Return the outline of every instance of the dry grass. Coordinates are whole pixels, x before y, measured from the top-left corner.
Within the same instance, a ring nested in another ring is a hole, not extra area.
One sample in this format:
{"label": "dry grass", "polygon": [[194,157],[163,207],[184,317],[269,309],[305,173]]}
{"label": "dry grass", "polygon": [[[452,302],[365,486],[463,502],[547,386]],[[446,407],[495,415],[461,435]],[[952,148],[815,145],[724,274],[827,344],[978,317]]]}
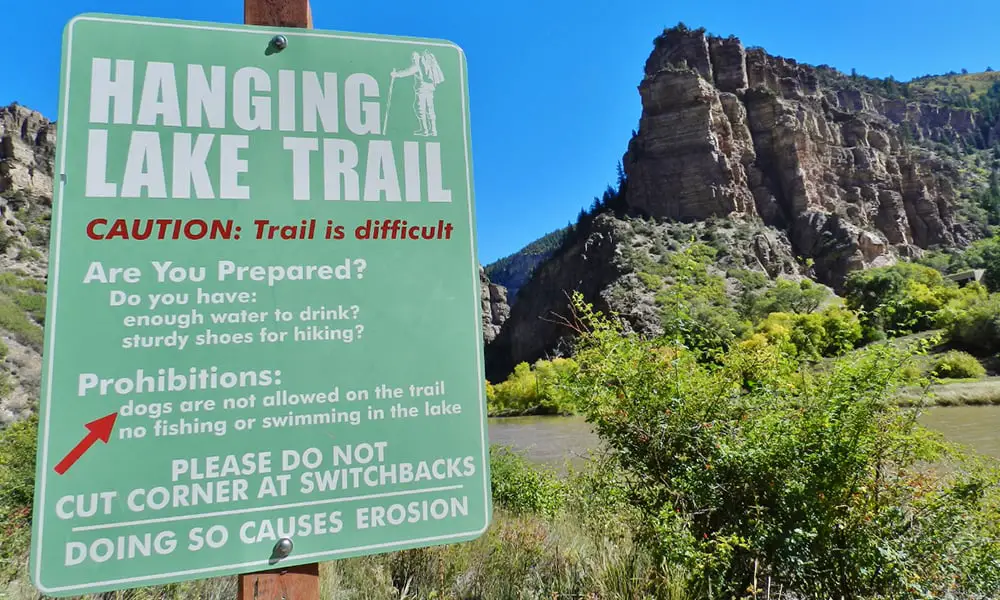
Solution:
{"label": "dry grass", "polygon": [[[678,574],[666,572],[625,536],[596,531],[570,513],[550,520],[534,515],[515,516],[498,508],[492,525],[482,537],[470,542],[321,563],[321,600],[371,600],[436,599],[518,600],[532,598],[586,598],[615,599],[648,598],[668,600],[687,600],[686,581]],[[76,600],[235,600],[237,577],[225,577],[80,597]],[[7,600],[41,600],[45,598],[26,579],[24,571],[6,590],[0,587],[0,598]]]}
{"label": "dry grass", "polygon": [[1000,81],[1000,72],[995,71],[991,72],[984,72],[941,76],[913,82],[909,84],[911,90],[932,96],[938,93],[953,90],[969,93],[972,100],[976,100],[990,89],[994,83]]}

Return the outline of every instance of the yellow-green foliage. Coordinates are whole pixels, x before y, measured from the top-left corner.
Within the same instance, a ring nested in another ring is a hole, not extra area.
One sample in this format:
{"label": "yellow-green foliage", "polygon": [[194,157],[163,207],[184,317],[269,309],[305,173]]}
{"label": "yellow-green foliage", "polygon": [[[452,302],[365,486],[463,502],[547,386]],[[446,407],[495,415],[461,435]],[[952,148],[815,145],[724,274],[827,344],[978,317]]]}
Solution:
{"label": "yellow-green foliage", "polygon": [[930,267],[914,263],[904,262],[895,265],[852,272],[848,277],[845,288],[848,309],[859,311],[867,340],[878,339],[883,336],[893,337],[932,329],[937,326],[939,312],[950,303],[963,295],[962,289],[954,282],[944,278],[940,272]]}
{"label": "yellow-green foliage", "polygon": [[33,292],[39,294],[45,294],[47,289],[45,282],[40,280],[27,277],[23,277],[11,272],[0,273],[0,289],[6,293],[13,291],[24,291]]}
{"label": "yellow-green foliage", "polygon": [[43,333],[41,327],[29,320],[25,309],[9,296],[0,293],[0,328],[9,332],[19,341],[41,351],[43,344]]}
{"label": "yellow-green foliage", "polygon": [[1000,82],[1000,72],[996,71],[974,73],[943,75],[918,80],[908,83],[912,93],[927,93],[935,96],[943,92],[946,98],[948,92],[968,93],[970,100],[977,100],[992,88],[995,83]]}
{"label": "yellow-green foliage", "polygon": [[28,546],[35,477],[35,453],[38,427],[37,416],[33,415],[29,418],[12,424],[0,431],[0,535],[0,582],[6,581],[17,569],[17,563],[22,557],[24,549]]}
{"label": "yellow-green foliage", "polygon": [[709,271],[709,265],[714,263],[718,250],[704,243],[696,241],[683,251],[666,255],[661,263],[643,266],[664,279],[665,286],[656,296],[656,301],[660,308],[660,316],[665,336],[679,341],[689,348],[697,350],[708,356],[717,354],[743,335],[751,324],[740,316],[726,292],[726,280],[721,276]]}
{"label": "yellow-green foliage", "polygon": [[0,327],[14,336],[18,341],[41,351],[43,342],[42,328],[38,325],[44,323],[46,304],[46,287],[44,282],[7,272],[0,274]]}
{"label": "yellow-green foliage", "polygon": [[994,353],[1000,351],[1000,294],[993,294],[988,297],[982,297],[968,305],[966,310],[957,312],[947,323],[947,330],[949,338],[953,343],[971,351],[981,353]]}
{"label": "yellow-green foliage", "polygon": [[831,295],[828,290],[808,279],[803,279],[798,282],[782,278],[775,281],[775,286],[764,290],[746,294],[742,300],[743,310],[754,322],[766,318],[770,313],[781,312],[802,314],[812,312],[818,309]]}
{"label": "yellow-green foliage", "polygon": [[577,364],[570,358],[556,358],[551,360],[538,360],[533,365],[523,362],[517,365],[514,371],[505,381],[498,384],[487,383],[488,409],[491,415],[508,414],[560,414],[573,412],[574,404],[572,399],[563,388],[563,382],[577,370]]}
{"label": "yellow-green foliage", "polygon": [[950,351],[935,360],[930,373],[936,377],[943,378],[963,379],[966,378],[979,378],[985,376],[986,370],[978,360],[973,356],[965,352],[959,351]]}
{"label": "yellow-green foliage", "polygon": [[941,328],[949,328],[957,320],[963,317],[974,306],[987,300],[989,296],[987,289],[982,285],[977,283],[973,283],[959,289],[939,310],[935,318],[935,326]]}
{"label": "yellow-green foliage", "polygon": [[490,452],[491,487],[494,501],[514,514],[533,513],[551,516],[557,513],[563,505],[565,498],[564,483],[552,473],[533,466],[521,455],[507,447],[491,445]]}
{"label": "yellow-green foliage", "polygon": [[1000,481],[991,469],[977,469],[974,459],[962,464],[962,454],[917,424],[913,414],[892,403],[909,352],[880,343],[832,362],[831,369],[802,376],[776,346],[759,337],[737,344],[721,357],[721,366],[697,361],[689,350],[655,351],[665,342],[624,334],[621,323],[603,318],[577,294],[574,301],[585,332],[576,343],[579,371],[574,380],[581,408],[624,473],[630,500],[639,514],[637,532],[650,541],[663,561],[689,568],[698,598],[766,598],[757,583],[765,578],[797,598],[996,598],[1000,592],[1000,513]]}
{"label": "yellow-green foliage", "polygon": [[755,328],[755,333],[761,335],[770,343],[777,346],[789,354],[806,360],[816,360],[822,357],[839,356],[853,349],[862,337],[861,324],[855,312],[837,307],[830,307],[818,313],[797,314],[789,313],[772,313]]}

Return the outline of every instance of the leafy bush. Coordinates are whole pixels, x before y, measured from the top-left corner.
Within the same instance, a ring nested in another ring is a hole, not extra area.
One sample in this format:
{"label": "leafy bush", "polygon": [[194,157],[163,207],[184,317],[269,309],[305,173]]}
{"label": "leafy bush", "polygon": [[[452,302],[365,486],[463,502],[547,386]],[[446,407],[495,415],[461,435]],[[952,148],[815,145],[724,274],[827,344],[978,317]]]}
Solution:
{"label": "leafy bush", "polygon": [[841,355],[853,349],[862,337],[861,324],[855,312],[831,306],[820,313],[801,314],[771,313],[754,331],[764,336],[770,343],[778,345],[786,352],[807,360],[816,360],[822,357],[829,357]]}
{"label": "leafy bush", "polygon": [[0,431],[0,531],[4,537],[0,547],[0,577],[0,581],[5,581],[14,575],[17,570],[17,563],[23,558],[24,548],[28,547],[30,538],[31,511],[33,502],[38,424],[37,416],[33,415],[28,418],[14,423]]}
{"label": "leafy bush", "polygon": [[804,314],[816,311],[831,295],[828,289],[815,283],[807,278],[797,282],[782,278],[777,280],[774,286],[761,292],[747,295],[742,299],[743,311],[746,316],[756,322],[762,320],[772,313],[787,313]]}
{"label": "leafy bush", "polygon": [[932,267],[944,273],[953,274],[967,271],[971,269],[984,269],[982,282],[990,292],[1000,292],[1000,236],[995,236],[978,240],[963,251],[955,249],[950,249],[926,253],[920,260],[921,263]]}
{"label": "leafy bush", "polygon": [[983,282],[991,292],[1000,292],[1000,236],[976,242],[968,253],[968,259],[971,267],[984,269]]}
{"label": "leafy bush", "polygon": [[37,323],[43,324],[46,308],[45,283],[34,279],[20,277],[12,273],[1,273],[0,278],[0,327],[11,333],[22,343],[41,351],[43,344],[43,330]]}
{"label": "leafy bush", "polygon": [[498,384],[489,384],[487,388],[488,409],[491,415],[512,414],[565,414],[574,412],[575,406],[573,399],[564,389],[563,382],[574,373],[577,367],[573,359],[561,358],[550,360],[538,360],[532,366],[525,362],[519,363],[505,381]]}
{"label": "leafy bush", "polygon": [[986,375],[986,370],[978,360],[973,356],[965,352],[959,351],[950,351],[934,360],[931,370],[931,374],[940,378],[978,378]]}
{"label": "leafy bush", "polygon": [[954,315],[950,320],[947,327],[948,336],[952,342],[969,351],[990,354],[1000,351],[1000,294],[993,294],[988,297],[970,305],[966,311]]}
{"label": "leafy bush", "polygon": [[935,320],[935,327],[946,329],[952,326],[955,320],[963,317],[971,307],[988,299],[989,293],[985,287],[977,283],[971,283],[959,289],[955,296],[949,299],[947,303],[938,311]]}
{"label": "leafy bush", "polygon": [[961,294],[960,289],[956,284],[931,267],[914,263],[904,262],[892,266],[856,271],[849,275],[845,284],[845,294],[848,308],[859,312],[864,330],[865,339],[869,341],[878,339],[884,334],[891,337],[929,330],[936,326],[937,314],[947,303]]}
{"label": "leafy bush", "polygon": [[534,513],[550,516],[558,512],[564,502],[564,489],[560,480],[554,475],[529,464],[525,458],[506,447],[491,445],[490,452],[491,483],[494,500],[511,513]]}
{"label": "leafy bush", "polygon": [[769,580],[800,597],[845,598],[874,597],[917,598],[1000,593],[1000,513],[996,508],[997,477],[981,470],[961,467],[930,475],[923,462],[961,456],[916,424],[913,415],[895,406],[893,399],[906,353],[882,343],[837,361],[828,371],[810,374],[796,371],[779,348],[756,337],[734,346],[718,367],[698,362],[694,353],[623,334],[621,325],[596,312],[577,295],[576,304],[583,330],[575,357],[580,367],[574,384],[586,414],[624,471],[628,498],[642,516],[637,533],[669,563],[680,564],[694,573],[697,594],[715,597],[743,597],[755,582]]}
{"label": "leafy bush", "polygon": [[646,267],[666,280],[666,287],[655,297],[660,309],[660,317],[665,336],[673,339],[708,358],[712,358],[744,335],[751,325],[736,310],[726,291],[726,281],[721,275],[710,272],[709,267],[714,263],[718,250],[704,243],[696,241],[683,251],[670,254],[665,257],[665,263]]}

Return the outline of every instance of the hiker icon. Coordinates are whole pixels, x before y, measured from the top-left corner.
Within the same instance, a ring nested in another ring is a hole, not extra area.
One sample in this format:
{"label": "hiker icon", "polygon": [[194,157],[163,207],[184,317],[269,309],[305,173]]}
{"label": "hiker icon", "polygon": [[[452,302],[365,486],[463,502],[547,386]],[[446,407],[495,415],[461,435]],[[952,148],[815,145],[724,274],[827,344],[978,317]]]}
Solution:
{"label": "hiker icon", "polygon": [[436,114],[434,104],[434,94],[437,86],[445,80],[444,75],[433,53],[425,49],[422,53],[415,51],[411,54],[412,62],[410,66],[402,70],[393,69],[390,74],[391,79],[388,97],[389,105],[386,110],[385,119],[382,130],[385,131],[388,120],[392,97],[392,87],[396,79],[412,76],[414,80],[415,101],[414,112],[420,125],[419,129],[414,131],[414,135],[426,137],[437,137]]}

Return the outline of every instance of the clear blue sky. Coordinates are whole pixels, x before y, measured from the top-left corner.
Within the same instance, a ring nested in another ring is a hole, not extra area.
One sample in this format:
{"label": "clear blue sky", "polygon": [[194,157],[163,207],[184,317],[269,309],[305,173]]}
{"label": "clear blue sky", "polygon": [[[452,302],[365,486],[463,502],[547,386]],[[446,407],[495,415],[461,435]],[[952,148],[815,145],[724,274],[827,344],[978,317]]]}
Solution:
{"label": "clear blue sky", "polygon": [[[741,37],[745,45],[760,45],[775,54],[873,76],[906,79],[928,73],[968,70],[1000,69],[1000,3],[995,0],[874,0],[867,2],[830,2],[815,0],[730,1],[678,0],[512,0],[482,3],[473,0],[346,2],[312,0],[315,28],[445,38],[462,45],[468,58],[480,259],[483,265],[514,251],[543,234],[566,224],[611,182],[640,110],[637,86],[654,37],[665,27],[681,21],[692,27],[706,27],[711,33]],[[61,32],[66,21],[80,12],[103,12],[242,23],[242,0],[50,0],[6,3],[1,11],[5,49],[0,75],[0,106],[16,101],[56,118]]]}

